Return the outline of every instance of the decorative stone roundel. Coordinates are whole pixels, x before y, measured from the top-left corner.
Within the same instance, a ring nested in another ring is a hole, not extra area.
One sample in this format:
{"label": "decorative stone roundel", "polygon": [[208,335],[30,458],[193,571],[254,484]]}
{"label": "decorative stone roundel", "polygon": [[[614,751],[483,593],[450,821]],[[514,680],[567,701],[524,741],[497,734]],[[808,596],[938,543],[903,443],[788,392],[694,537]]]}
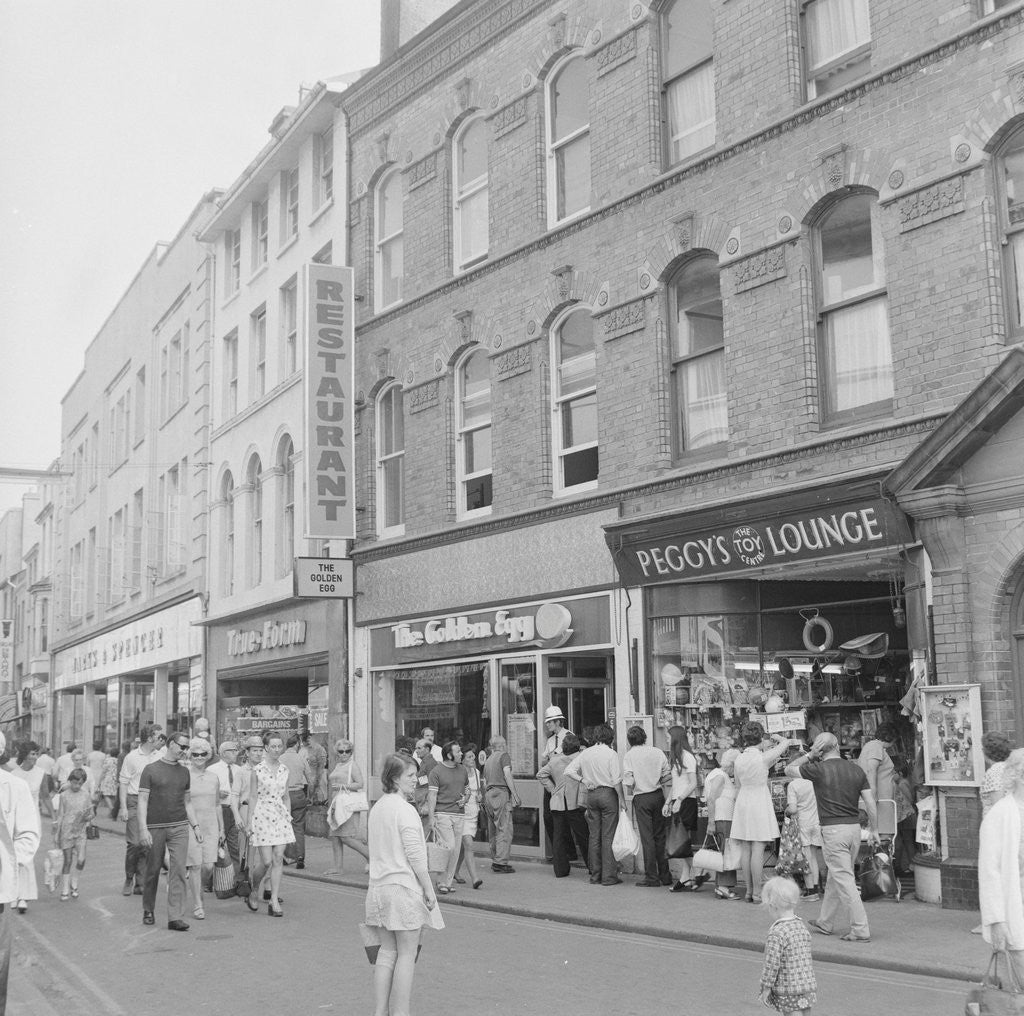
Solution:
{"label": "decorative stone roundel", "polygon": [[414,371],[410,370],[406,372],[405,380],[405,384],[410,385],[414,382]]}
{"label": "decorative stone roundel", "polygon": [[892,190],[896,190],[903,186],[905,179],[904,173],[900,170],[893,170],[888,177],[888,185]]}
{"label": "decorative stone roundel", "polygon": [[732,255],[736,254],[739,248],[739,242],[736,237],[732,237],[727,241],[726,250],[727,254]]}
{"label": "decorative stone roundel", "polygon": [[963,142],[957,146],[954,152],[954,158],[959,163],[964,163],[970,159],[972,152],[971,146],[967,142]]}
{"label": "decorative stone roundel", "polygon": [[651,284],[651,276],[645,272],[641,274],[640,281],[640,289],[645,290],[649,288]]}
{"label": "decorative stone roundel", "polygon": [[361,181],[357,185],[357,194],[361,196],[361,195],[365,194],[366,190],[366,184]]}
{"label": "decorative stone roundel", "polygon": [[[602,290],[598,296],[598,304],[603,307],[607,304],[609,297],[607,291]],[[643,283],[641,279],[641,286]]]}
{"label": "decorative stone roundel", "polygon": [[532,75],[528,72],[523,75],[522,83],[522,87],[525,89],[531,88],[533,81]]}
{"label": "decorative stone roundel", "polygon": [[643,9],[642,5],[638,4],[634,4],[631,10],[631,16],[634,21],[639,19],[643,14]]}
{"label": "decorative stone roundel", "polygon": [[438,147],[441,144],[442,136],[439,131],[434,133],[433,140],[433,144]]}
{"label": "decorative stone roundel", "polygon": [[536,333],[537,327],[536,321],[530,320],[527,324],[527,334],[532,335]]}
{"label": "decorative stone roundel", "polygon": [[503,338],[501,334],[496,334],[492,341],[492,345],[494,349],[498,349],[502,346]]}
{"label": "decorative stone roundel", "polygon": [[790,232],[793,225],[792,219],[789,215],[785,215],[780,218],[778,225],[778,231],[783,234]]}
{"label": "decorative stone roundel", "polygon": [[435,373],[441,373],[444,368],[444,363],[440,357],[436,357],[434,361],[434,367]]}
{"label": "decorative stone roundel", "polygon": [[491,98],[490,105],[492,109],[497,109],[500,103],[500,98],[499,94],[495,93]]}
{"label": "decorative stone roundel", "polygon": [[595,29],[592,33],[591,40],[591,45],[597,45],[601,40],[603,36],[599,29]]}

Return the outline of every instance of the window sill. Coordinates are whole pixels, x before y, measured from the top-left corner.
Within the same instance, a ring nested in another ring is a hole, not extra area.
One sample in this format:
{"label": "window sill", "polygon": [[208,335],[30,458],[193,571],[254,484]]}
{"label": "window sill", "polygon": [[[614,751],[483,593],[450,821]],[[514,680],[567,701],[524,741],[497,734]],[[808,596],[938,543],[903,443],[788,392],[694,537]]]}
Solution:
{"label": "window sill", "polygon": [[823,432],[834,433],[844,428],[856,427],[866,421],[894,416],[894,400],[889,399],[837,413],[822,420],[819,429]]}
{"label": "window sill", "polygon": [[486,507],[464,512],[457,516],[457,522],[472,522],[492,515],[493,511],[493,504]]}
{"label": "window sill", "polygon": [[698,448],[681,450],[673,459],[673,468],[683,468],[692,465],[722,458],[727,454],[730,443],[726,440]]}
{"label": "window sill", "polygon": [[174,571],[163,574],[156,580],[155,585],[158,586],[166,585],[178,579],[185,574],[186,570],[185,566],[181,566]]}
{"label": "window sill", "polygon": [[315,211],[313,215],[308,222],[308,226],[311,227],[333,208],[334,204],[334,199],[333,196],[321,205],[319,209]]}
{"label": "window sill", "polygon": [[487,263],[489,256],[489,251],[456,268],[454,272],[455,276],[463,276],[469,274],[476,269]]}
{"label": "window sill", "polygon": [[404,537],[405,535],[405,526],[403,525],[379,532],[378,535],[378,540],[383,541]]}
{"label": "window sill", "polygon": [[228,307],[239,298],[241,290],[240,287],[224,299],[221,305],[222,309],[224,309]]}
{"label": "window sill", "polygon": [[286,252],[298,243],[299,235],[297,232],[287,240],[277,251],[276,256],[278,258],[282,257]]}
{"label": "window sill", "polygon": [[252,272],[247,281],[247,285],[251,285],[255,282],[268,271],[269,265],[269,261],[264,261],[257,269]]}
{"label": "window sill", "polygon": [[598,488],[599,484],[599,480],[594,480],[553,491],[554,498],[568,498],[594,490]]}
{"label": "window sill", "polygon": [[548,225],[548,230],[551,231],[561,228],[575,221],[588,215],[591,211],[591,207],[587,206],[561,219],[553,220],[549,220]]}

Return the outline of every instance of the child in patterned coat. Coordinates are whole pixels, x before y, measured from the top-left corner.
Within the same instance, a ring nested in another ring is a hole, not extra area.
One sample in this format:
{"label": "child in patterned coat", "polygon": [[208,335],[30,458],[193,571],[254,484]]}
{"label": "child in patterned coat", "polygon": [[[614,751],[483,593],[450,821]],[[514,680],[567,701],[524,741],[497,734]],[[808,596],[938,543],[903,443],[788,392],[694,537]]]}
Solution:
{"label": "child in patterned coat", "polygon": [[760,982],[760,1000],[764,1005],[774,1008],[786,1016],[807,1016],[816,1001],[816,981],[813,969],[809,932],[804,922],[794,914],[794,909],[800,898],[800,889],[792,879],[784,877],[772,877],[762,887],[762,901],[776,919],[769,930],[765,947],[764,966]]}

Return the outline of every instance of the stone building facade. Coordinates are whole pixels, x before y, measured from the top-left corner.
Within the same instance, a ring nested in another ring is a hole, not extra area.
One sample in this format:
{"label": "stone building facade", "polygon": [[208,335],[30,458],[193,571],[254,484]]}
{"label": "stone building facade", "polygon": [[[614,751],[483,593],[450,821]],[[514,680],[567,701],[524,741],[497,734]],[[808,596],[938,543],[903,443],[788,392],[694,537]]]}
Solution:
{"label": "stone building facade", "polygon": [[[886,634],[888,653],[863,660],[887,696],[873,720],[897,714],[894,689],[914,679],[981,684],[984,727],[1018,731],[1017,575],[1024,553],[1010,481],[981,519],[965,524],[975,502],[961,493],[925,510],[917,484],[963,484],[964,450],[1012,420],[1006,405],[935,469],[919,463],[944,454],[935,436],[1014,365],[1021,327],[1016,268],[1024,16],[1019,4],[816,0],[777,8],[747,0],[654,2],[462,2],[348,90],[344,98],[351,154],[349,248],[358,286],[357,434],[360,471],[356,664],[372,771],[396,735],[430,724],[481,737],[499,731],[515,742],[523,777],[543,751],[542,712],[553,701],[580,724],[630,715],[650,716],[656,743],[673,722],[705,736],[744,713],[715,697],[712,710],[671,698],[675,672],[716,685],[752,672],[777,679],[783,657],[803,673],[854,671],[859,657],[838,647],[865,634]],[[976,840],[974,772],[962,769],[964,787],[943,790],[946,859],[969,858]],[[833,618],[837,639],[815,657],[805,636],[814,617]],[[528,808],[516,820],[521,849],[542,851],[544,838]],[[862,518],[864,530],[823,543],[823,522]],[[528,647],[509,641],[508,617],[534,625]],[[811,538],[775,552],[784,522]],[[865,733],[852,697],[835,723]],[[760,551],[739,559],[744,525],[761,541]],[[1006,560],[981,573],[971,558]],[[959,522],[929,524],[935,511]]]}

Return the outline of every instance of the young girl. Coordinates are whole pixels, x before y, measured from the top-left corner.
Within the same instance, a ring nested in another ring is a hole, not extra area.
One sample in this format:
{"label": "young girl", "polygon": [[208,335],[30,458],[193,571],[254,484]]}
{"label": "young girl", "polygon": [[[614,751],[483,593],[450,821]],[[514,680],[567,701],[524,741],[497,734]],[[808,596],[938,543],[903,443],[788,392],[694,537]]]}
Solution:
{"label": "young girl", "polygon": [[764,1005],[774,1008],[787,1016],[809,1014],[816,999],[816,982],[812,964],[809,932],[806,924],[793,913],[800,898],[800,889],[792,879],[781,877],[772,877],[762,887],[762,901],[775,919],[769,931],[765,947],[764,967],[760,982],[760,1000]]}
{"label": "young girl", "polygon": [[[77,899],[79,895],[78,875],[85,867],[87,838],[86,829],[94,817],[94,810],[90,794],[84,790],[88,777],[82,768],[75,768],[69,775],[66,785],[58,796],[58,803],[54,827],[54,842],[63,852],[63,867],[61,877],[61,902],[72,898]],[[72,872],[73,862],[76,868]]]}

